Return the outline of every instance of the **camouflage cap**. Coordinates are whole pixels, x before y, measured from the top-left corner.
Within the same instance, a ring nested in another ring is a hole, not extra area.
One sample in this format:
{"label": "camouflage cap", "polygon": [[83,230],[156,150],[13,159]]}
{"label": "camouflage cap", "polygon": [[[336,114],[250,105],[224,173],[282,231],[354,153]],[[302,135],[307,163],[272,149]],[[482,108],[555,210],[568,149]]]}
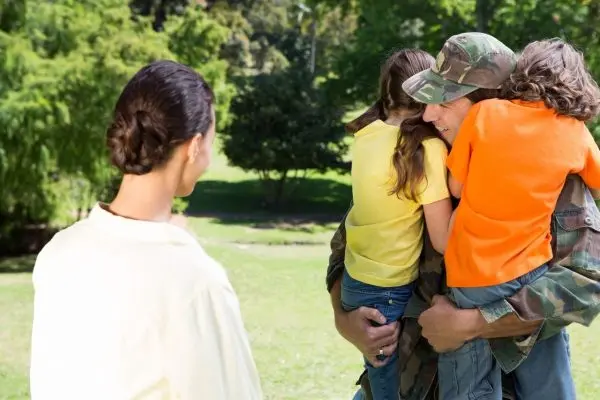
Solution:
{"label": "camouflage cap", "polygon": [[516,64],[516,57],[513,51],[497,39],[490,35],[478,32],[468,32],[455,35],[448,39],[437,56],[435,65],[431,68],[414,75],[405,81],[402,86],[404,91],[417,101],[428,104],[436,104],[449,102],[481,88],[498,88],[512,73]]}

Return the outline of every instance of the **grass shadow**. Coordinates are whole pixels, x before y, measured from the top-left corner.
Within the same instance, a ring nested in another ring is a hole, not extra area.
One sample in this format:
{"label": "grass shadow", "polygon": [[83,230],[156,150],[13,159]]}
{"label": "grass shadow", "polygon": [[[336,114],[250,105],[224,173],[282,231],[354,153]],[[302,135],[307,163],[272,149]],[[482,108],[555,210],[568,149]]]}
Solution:
{"label": "grass shadow", "polygon": [[193,216],[209,216],[219,220],[222,224],[237,224],[252,225],[258,229],[271,229],[276,227],[280,229],[300,230],[309,229],[300,225],[310,223],[323,223],[339,221],[347,210],[351,197],[351,186],[346,183],[331,179],[315,178],[297,179],[294,183],[293,190],[277,210],[269,209],[265,203],[262,184],[258,179],[250,179],[238,181],[228,181],[212,180],[200,181],[192,194],[188,197],[189,205],[186,214]]}
{"label": "grass shadow", "polygon": [[4,258],[0,258],[0,273],[28,273],[32,272],[35,263],[36,255],[25,255],[27,256],[8,257]]}
{"label": "grass shadow", "polygon": [[11,259],[25,255],[36,254],[51,240],[58,230],[58,228],[49,226],[45,224],[27,224],[11,230],[8,234],[0,235],[0,260]]}

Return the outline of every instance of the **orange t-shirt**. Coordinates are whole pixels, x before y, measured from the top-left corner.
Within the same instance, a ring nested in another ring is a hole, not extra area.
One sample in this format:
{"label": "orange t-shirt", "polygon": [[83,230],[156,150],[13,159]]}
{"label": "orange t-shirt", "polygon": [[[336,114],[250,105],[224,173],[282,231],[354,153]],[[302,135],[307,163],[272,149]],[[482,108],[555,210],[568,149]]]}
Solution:
{"label": "orange t-shirt", "polygon": [[447,161],[447,165],[453,177],[464,185],[453,228],[448,243],[445,255],[447,282],[450,287],[478,287],[502,284],[526,274],[552,258],[550,226],[551,216],[568,174],[578,173],[587,185],[593,188],[600,188],[600,150],[584,123],[573,118],[559,116],[541,102],[529,102],[492,99],[479,102],[471,107],[458,133]]}

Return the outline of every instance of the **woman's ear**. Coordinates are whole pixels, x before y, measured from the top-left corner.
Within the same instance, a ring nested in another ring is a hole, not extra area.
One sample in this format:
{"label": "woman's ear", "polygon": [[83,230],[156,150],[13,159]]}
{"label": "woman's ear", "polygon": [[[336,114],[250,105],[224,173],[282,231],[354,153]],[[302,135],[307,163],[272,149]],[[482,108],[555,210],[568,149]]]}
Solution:
{"label": "woman's ear", "polygon": [[202,144],[204,138],[202,134],[196,134],[190,141],[188,147],[187,156],[188,154],[188,159],[190,162],[194,162],[199,155],[201,150],[200,151]]}

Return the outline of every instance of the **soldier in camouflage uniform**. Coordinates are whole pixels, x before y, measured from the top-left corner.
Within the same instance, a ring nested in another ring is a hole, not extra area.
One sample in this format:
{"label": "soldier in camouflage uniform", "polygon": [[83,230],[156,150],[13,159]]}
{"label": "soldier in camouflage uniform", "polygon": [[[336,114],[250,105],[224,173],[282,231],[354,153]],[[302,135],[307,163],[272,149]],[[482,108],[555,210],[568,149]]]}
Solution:
{"label": "soldier in camouflage uniform", "polygon": [[[451,332],[468,319],[465,313],[474,312],[485,322],[484,329],[476,330],[477,336],[491,339],[494,354],[508,364],[520,362],[538,340],[553,336],[573,321],[588,326],[600,311],[600,215],[590,191],[578,176],[570,176],[566,182],[556,206],[551,225],[553,258],[549,263],[551,267],[546,274],[511,297],[476,310],[458,310],[438,296],[446,293],[442,254],[435,253],[424,228],[424,244],[417,287],[403,317],[397,349],[401,362],[401,385],[399,398],[411,400],[437,399],[437,350],[450,350],[441,345],[444,334],[439,328],[445,322],[449,323],[444,331]],[[406,81],[404,88],[410,95],[427,104],[441,104],[465,97],[469,98],[473,103],[493,94],[498,85],[509,76],[515,66],[512,52],[493,37],[479,33],[468,33],[454,36],[447,41],[437,58],[436,66]],[[338,330],[343,333],[344,329],[339,321],[345,317],[339,306],[339,281],[344,268],[345,236],[343,220],[331,241],[331,252],[327,274],[327,287],[332,297]],[[359,379],[362,389],[356,398],[370,399],[368,378],[364,372]],[[505,399],[514,399],[514,390],[510,374],[504,377]],[[512,337],[528,333],[527,338],[519,341]],[[463,341],[469,340],[474,336],[464,336]],[[464,332],[471,332],[464,326]]]}

